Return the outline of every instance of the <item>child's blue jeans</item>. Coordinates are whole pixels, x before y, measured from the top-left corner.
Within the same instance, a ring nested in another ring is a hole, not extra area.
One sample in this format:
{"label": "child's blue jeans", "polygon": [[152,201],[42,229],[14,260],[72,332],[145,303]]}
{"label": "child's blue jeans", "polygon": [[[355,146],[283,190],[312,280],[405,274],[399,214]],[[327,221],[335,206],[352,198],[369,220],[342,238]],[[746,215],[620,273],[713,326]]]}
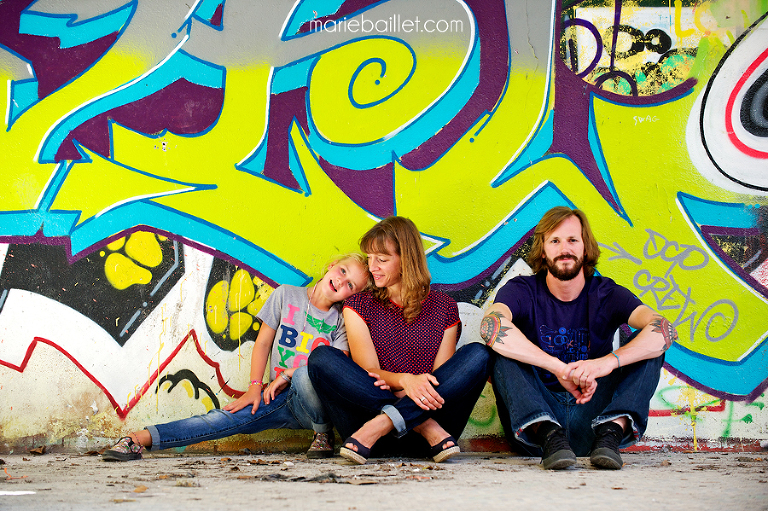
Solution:
{"label": "child's blue jeans", "polygon": [[152,438],[151,450],[158,450],[189,445],[200,442],[218,439],[237,434],[253,434],[269,429],[285,428],[290,429],[310,429],[322,433],[331,431],[332,425],[327,419],[321,403],[309,379],[306,366],[296,369],[293,375],[291,385],[267,405],[262,402],[255,414],[251,414],[252,405],[233,413],[219,409],[214,409],[204,415],[200,415],[163,424],[153,425],[146,427]]}

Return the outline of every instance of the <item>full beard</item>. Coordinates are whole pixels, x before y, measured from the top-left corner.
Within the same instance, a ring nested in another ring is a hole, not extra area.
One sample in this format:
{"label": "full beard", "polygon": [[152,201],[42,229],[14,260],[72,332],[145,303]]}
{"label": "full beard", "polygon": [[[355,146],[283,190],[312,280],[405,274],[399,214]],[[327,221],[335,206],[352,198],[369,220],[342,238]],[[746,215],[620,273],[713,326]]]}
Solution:
{"label": "full beard", "polygon": [[[548,270],[552,276],[562,281],[569,281],[575,278],[580,272],[583,266],[583,258],[580,258],[568,256],[562,256],[551,260],[545,257],[545,263]],[[567,259],[571,259],[576,262],[571,269],[564,268],[557,267],[557,261]]]}

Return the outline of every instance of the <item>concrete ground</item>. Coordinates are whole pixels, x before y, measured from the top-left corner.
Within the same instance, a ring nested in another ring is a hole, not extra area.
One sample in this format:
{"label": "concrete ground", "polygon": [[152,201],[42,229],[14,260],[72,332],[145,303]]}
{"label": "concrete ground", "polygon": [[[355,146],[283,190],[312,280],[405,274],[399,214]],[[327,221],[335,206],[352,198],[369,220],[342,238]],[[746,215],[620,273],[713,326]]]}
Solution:
{"label": "concrete ground", "polygon": [[542,470],[538,459],[488,453],[463,453],[442,464],[416,459],[374,459],[364,466],[353,465],[340,457],[319,461],[297,454],[191,455],[173,454],[146,455],[144,460],[120,463],[103,462],[99,455],[51,454],[0,455],[0,509],[45,510],[86,509],[138,509],[231,510],[279,509],[292,510],[410,510],[453,509],[471,511],[494,509],[534,510],[581,510],[622,509],[634,511],[651,510],[768,510],[768,452],[635,452],[622,454],[625,465],[619,472],[593,469],[586,458],[580,458],[577,467],[557,472]]}

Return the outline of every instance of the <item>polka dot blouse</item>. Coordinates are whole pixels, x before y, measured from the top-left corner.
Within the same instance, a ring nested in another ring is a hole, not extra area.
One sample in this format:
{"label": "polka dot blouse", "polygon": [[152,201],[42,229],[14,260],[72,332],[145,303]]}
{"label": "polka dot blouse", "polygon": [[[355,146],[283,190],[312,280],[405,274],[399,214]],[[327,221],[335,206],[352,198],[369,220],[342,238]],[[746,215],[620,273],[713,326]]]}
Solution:
{"label": "polka dot blouse", "polygon": [[431,373],[445,330],[458,324],[457,341],[461,332],[461,325],[456,302],[448,296],[432,289],[422,304],[422,310],[418,317],[410,323],[406,323],[402,314],[402,308],[391,302],[383,304],[377,300],[368,292],[361,292],[345,300],[344,307],[355,311],[365,322],[369,328],[381,368],[389,372],[419,374]]}

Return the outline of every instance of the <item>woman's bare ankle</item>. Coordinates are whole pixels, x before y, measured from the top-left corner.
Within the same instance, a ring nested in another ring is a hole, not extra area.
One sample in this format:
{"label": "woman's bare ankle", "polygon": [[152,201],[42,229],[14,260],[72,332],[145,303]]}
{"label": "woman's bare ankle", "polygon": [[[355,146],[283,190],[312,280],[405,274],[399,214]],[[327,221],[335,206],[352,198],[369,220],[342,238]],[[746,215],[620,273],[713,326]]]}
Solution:
{"label": "woman's bare ankle", "polygon": [[365,446],[370,448],[382,437],[394,429],[391,419],[385,414],[381,414],[367,422],[351,436]]}
{"label": "woman's bare ankle", "polygon": [[413,431],[424,437],[430,446],[435,445],[439,442],[450,436],[448,432],[439,425],[435,420],[430,418],[423,423],[413,428]]}

